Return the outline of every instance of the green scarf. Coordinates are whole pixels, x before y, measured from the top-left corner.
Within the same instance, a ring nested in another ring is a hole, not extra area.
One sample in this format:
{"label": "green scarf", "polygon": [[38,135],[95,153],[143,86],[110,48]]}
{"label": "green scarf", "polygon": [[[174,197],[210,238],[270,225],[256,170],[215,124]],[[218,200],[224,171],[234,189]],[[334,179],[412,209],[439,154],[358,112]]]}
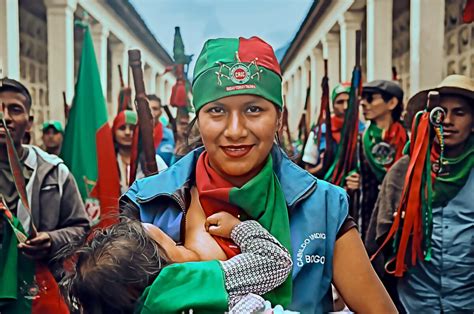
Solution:
{"label": "green scarf", "polygon": [[474,164],[474,136],[471,135],[466,144],[466,146],[463,152],[460,156],[453,158],[443,158],[443,163],[448,170],[446,173],[442,173],[434,178],[432,206],[433,208],[442,206],[446,206],[449,201],[454,198],[466,183]]}
{"label": "green scarf", "polygon": [[[399,159],[403,156],[403,150],[407,140],[406,132],[402,125],[398,122],[392,123],[389,129],[384,132],[384,130],[379,128],[375,123],[371,122],[363,137],[363,144],[364,154],[372,171],[375,175],[378,181],[382,182],[388,169]],[[372,151],[375,146],[383,141],[395,149],[393,160],[385,165],[376,159]]]}

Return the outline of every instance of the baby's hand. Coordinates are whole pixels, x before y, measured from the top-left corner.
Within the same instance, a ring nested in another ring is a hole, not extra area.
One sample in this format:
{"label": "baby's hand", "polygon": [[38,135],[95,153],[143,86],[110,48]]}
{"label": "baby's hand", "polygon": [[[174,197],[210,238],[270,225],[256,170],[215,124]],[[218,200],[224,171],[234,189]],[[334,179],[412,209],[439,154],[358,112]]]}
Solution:
{"label": "baby's hand", "polygon": [[205,226],[207,231],[212,235],[219,236],[225,238],[229,238],[232,231],[235,226],[240,223],[240,220],[229,213],[223,211],[212,215],[207,218]]}

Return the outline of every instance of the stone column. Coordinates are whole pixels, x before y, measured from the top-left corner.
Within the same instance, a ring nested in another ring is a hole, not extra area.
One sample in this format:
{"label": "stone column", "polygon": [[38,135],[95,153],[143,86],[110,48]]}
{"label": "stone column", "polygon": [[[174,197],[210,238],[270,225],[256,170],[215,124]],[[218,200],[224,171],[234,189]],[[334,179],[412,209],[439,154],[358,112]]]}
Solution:
{"label": "stone column", "polygon": [[161,98],[160,92],[161,88],[161,75],[160,77],[159,73],[158,71],[155,79],[155,95],[156,95]]}
{"label": "stone column", "polygon": [[101,82],[102,89],[103,91],[104,97],[108,102],[107,95],[107,48],[109,32],[107,28],[100,24],[94,24],[91,29],[91,34],[93,39],[94,49],[98,65]]}
{"label": "stone column", "polygon": [[328,69],[329,87],[331,93],[333,87],[337,85],[340,81],[340,55],[339,38],[338,34],[334,33],[328,33],[322,41],[323,49],[323,57],[328,60]]}
{"label": "stone column", "polygon": [[157,71],[151,67],[149,67],[147,71],[145,73],[146,93],[149,94],[155,94],[156,92],[156,79]]}
{"label": "stone column", "polygon": [[311,103],[307,104],[310,106],[309,107],[306,111],[304,108],[306,104],[307,93],[307,89],[310,83],[309,81],[310,79],[309,72],[310,66],[310,62],[308,58],[306,58],[302,65],[301,82],[301,111],[300,117],[303,112],[307,113],[306,117],[306,121],[307,125],[311,116],[311,107],[310,109]]}
{"label": "stone column", "polygon": [[19,23],[19,9],[18,0],[0,0],[0,77],[7,77],[14,79],[20,79],[20,53],[19,46],[20,48],[19,40],[20,36]]}
{"label": "stone column", "polygon": [[300,66],[296,69],[295,78],[294,93],[295,91],[294,98],[294,102],[292,105],[292,109],[296,114],[296,109],[301,107],[301,102],[302,97],[301,93],[302,77],[302,71]]}
{"label": "stone column", "polygon": [[62,93],[66,92],[66,101],[70,104],[74,95],[74,27],[73,22],[76,5],[76,0],[44,0],[47,9],[48,55],[48,98],[50,109],[50,118],[64,122],[64,113]]}
{"label": "stone column", "polygon": [[[391,80],[392,76],[392,38],[393,0],[367,0],[367,81],[371,81],[377,79]],[[414,0],[411,2],[416,2],[419,0]],[[429,0],[425,2],[430,2]]]}
{"label": "stone column", "polygon": [[315,47],[312,51],[310,58],[311,64],[311,107],[312,117],[311,121],[314,122],[318,119],[320,111],[321,95],[322,97],[321,81],[324,75],[324,63],[323,54],[321,49]]}
{"label": "stone column", "polygon": [[127,50],[124,44],[120,42],[111,44],[111,80],[111,88],[112,92],[110,104],[111,104],[108,109],[109,117],[115,116],[117,112],[118,102],[118,96],[121,88],[120,75],[119,77],[118,65],[120,65],[122,69],[122,78],[124,82],[124,85],[127,85],[127,81],[128,71],[127,72],[128,64],[128,57]]}
{"label": "stone column", "polygon": [[363,17],[362,13],[349,12],[345,12],[339,21],[340,28],[341,66],[341,81],[344,82],[350,81],[352,76],[352,71],[355,65],[356,51],[356,31],[361,29],[361,24]]}
{"label": "stone column", "polygon": [[[443,51],[444,37],[445,0],[412,0],[410,3],[410,91],[406,91],[408,95],[412,95],[421,90],[437,86],[442,81],[444,50]],[[427,14],[426,8],[429,8],[429,14]]]}
{"label": "stone column", "polygon": [[295,74],[293,73],[289,75],[288,84],[288,94],[287,102],[288,118],[288,122],[290,126],[290,122],[294,105],[295,87]]}
{"label": "stone column", "polygon": [[158,94],[157,96],[161,99],[162,105],[163,105],[167,104],[167,100],[164,98],[166,97],[165,92],[165,82],[166,80],[163,74],[159,76],[159,86],[158,91],[157,89]]}

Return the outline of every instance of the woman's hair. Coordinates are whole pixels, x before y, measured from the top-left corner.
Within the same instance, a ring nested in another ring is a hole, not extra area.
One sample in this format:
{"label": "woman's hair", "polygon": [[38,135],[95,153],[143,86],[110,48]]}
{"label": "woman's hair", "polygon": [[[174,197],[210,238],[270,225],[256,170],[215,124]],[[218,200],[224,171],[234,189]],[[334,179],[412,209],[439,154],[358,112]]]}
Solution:
{"label": "woman's hair", "polygon": [[72,264],[60,284],[64,295],[71,308],[79,308],[85,313],[133,313],[136,302],[146,287],[150,285],[163,268],[171,263],[164,251],[146,232],[139,221],[125,218],[118,223],[106,228],[94,230],[80,246],[70,251],[69,256]]}

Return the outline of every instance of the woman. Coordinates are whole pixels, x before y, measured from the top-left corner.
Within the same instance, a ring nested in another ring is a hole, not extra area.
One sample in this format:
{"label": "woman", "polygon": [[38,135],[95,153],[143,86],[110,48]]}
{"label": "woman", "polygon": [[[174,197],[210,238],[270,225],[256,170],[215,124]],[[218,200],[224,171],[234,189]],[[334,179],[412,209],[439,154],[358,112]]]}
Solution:
{"label": "woman", "polygon": [[[117,163],[119,171],[121,193],[125,193],[129,187],[130,167],[132,152],[133,135],[138,121],[137,113],[131,110],[123,110],[114,118],[112,129],[115,149],[117,156]],[[160,172],[168,167],[167,166],[160,156],[156,155],[156,159],[158,168]],[[136,178],[139,179],[144,177],[141,162],[138,163]]]}
{"label": "woman", "polygon": [[[348,215],[348,202],[344,190],[317,179],[291,162],[278,146],[274,144],[275,136],[281,125],[282,96],[281,91],[281,72],[272,47],[257,37],[246,39],[215,39],[207,41],[196,63],[193,84],[193,100],[204,147],[192,151],[167,170],[158,175],[138,180],[122,198],[121,203],[133,208],[132,212],[142,221],[159,227],[175,241],[188,245],[205,246],[209,243],[201,241],[204,234],[196,231],[203,227],[188,215],[189,203],[199,201],[207,217],[223,209],[242,220],[255,219],[291,252],[294,263],[292,277],[264,297],[289,309],[306,313],[321,313],[333,309],[329,285],[333,282],[351,309],[358,312],[395,312],[394,306],[371,267],[355,225]],[[233,242],[219,237],[213,237],[228,259],[240,252]],[[184,284],[191,285],[196,275],[185,279]],[[220,269],[206,270],[215,273],[223,273]],[[177,277],[174,284],[182,284]],[[192,297],[187,306],[192,307]]]}

